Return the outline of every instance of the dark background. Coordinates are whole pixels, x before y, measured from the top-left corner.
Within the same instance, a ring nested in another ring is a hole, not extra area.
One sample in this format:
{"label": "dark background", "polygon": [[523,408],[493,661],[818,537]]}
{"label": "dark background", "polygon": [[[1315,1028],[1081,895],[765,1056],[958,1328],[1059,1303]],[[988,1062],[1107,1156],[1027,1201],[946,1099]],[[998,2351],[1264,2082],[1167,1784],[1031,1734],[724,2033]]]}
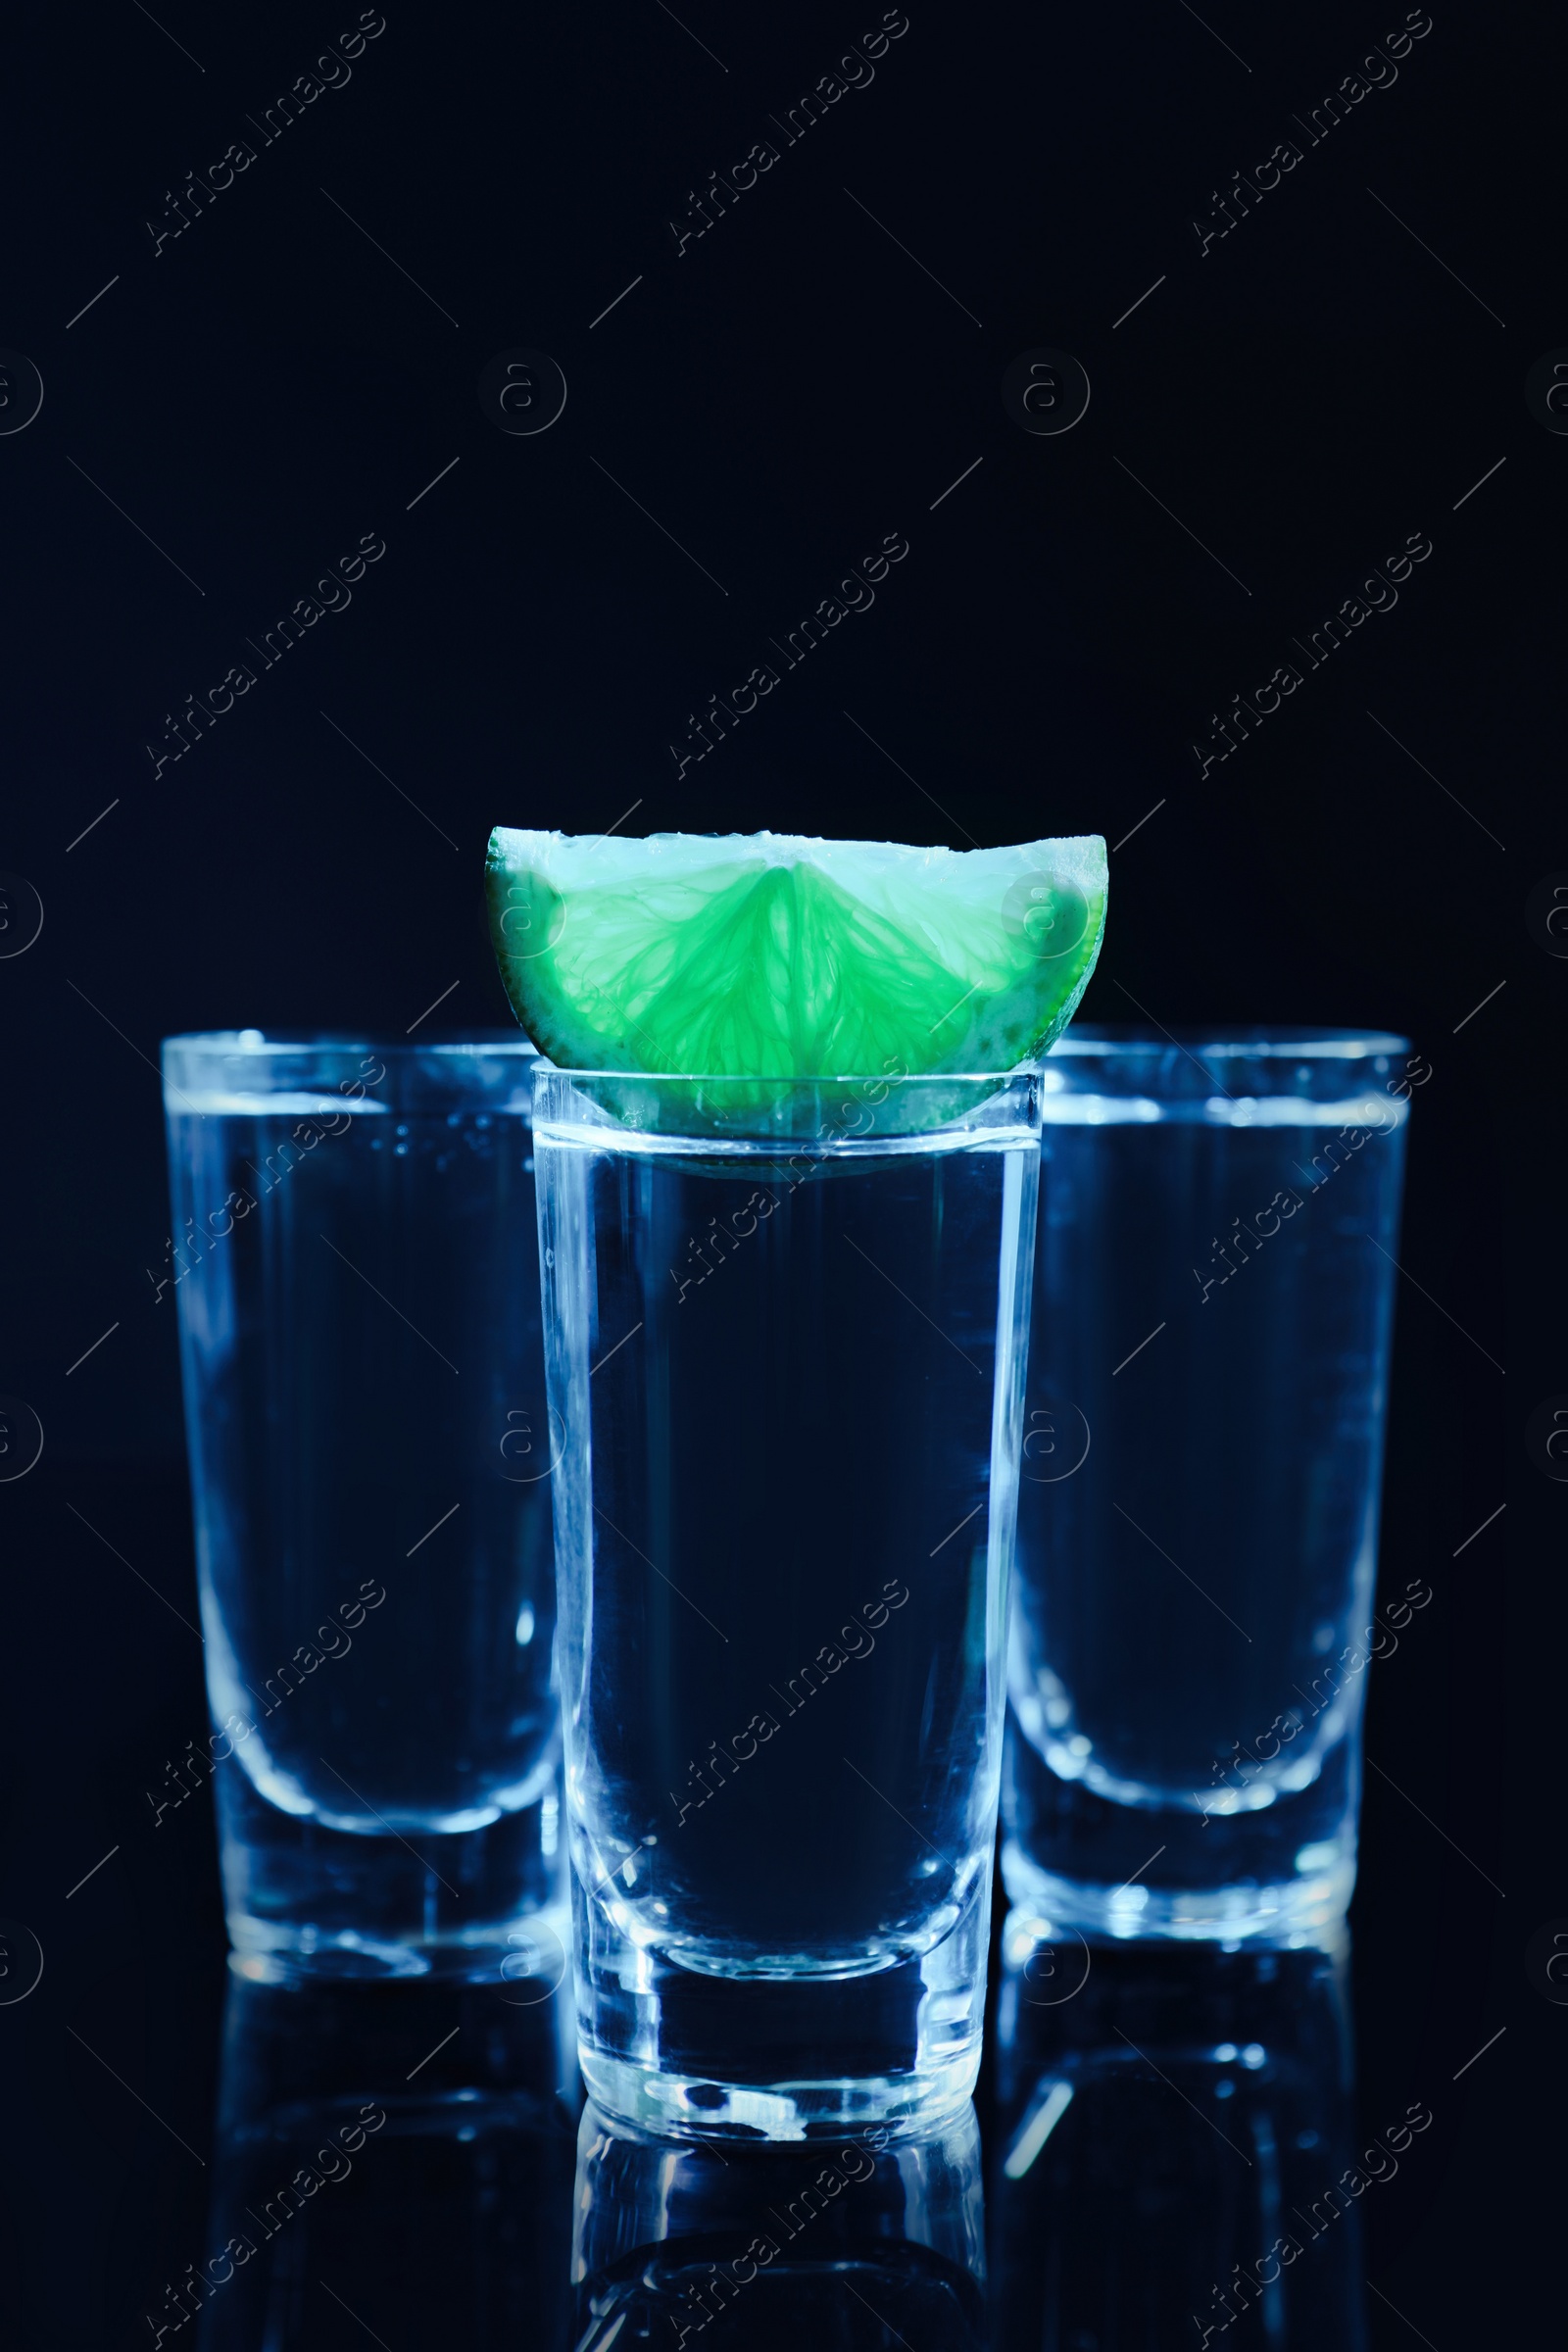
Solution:
{"label": "dark background", "polygon": [[[1563,294],[1559,55],[1520,20],[1438,0],[1430,32],[1320,145],[1296,124],[1405,12],[1159,3],[1084,12],[910,1],[908,30],[796,146],[769,123],[882,17],[879,8],[464,10],[394,0],[347,82],[266,146],[257,118],[358,11],[127,3],[14,20],[3,41],[5,808],[0,865],[37,894],[42,932],[0,963],[7,1130],[0,1389],[39,1415],[43,1459],[0,1492],[5,1658],[1,1910],[43,1945],[39,1989],[0,2013],[12,2180],[0,2209],[0,2326],[29,2349],[132,2342],[155,2288],[202,2245],[203,2179],[136,2100],[208,2146],[223,1966],[212,1825],[193,1804],[154,1839],[140,1792],[204,1726],[171,1294],[153,1297],[169,1232],[156,1056],[161,1035],[208,1026],[364,1025],[400,1036],[445,991],[443,1024],[507,1017],[478,910],[490,825],[755,830],[985,844],[1098,830],[1113,848],[1110,924],[1086,1017],[1375,1024],[1406,1031],[1433,1065],[1413,1111],[1381,1579],[1437,1594],[1372,1687],[1362,1877],[1353,1914],[1361,2096],[1368,2131],[1424,2098],[1438,2127],[1367,2216],[1377,2343],[1454,2346],[1508,2291],[1496,2234],[1548,2210],[1509,2082],[1560,2099],[1561,2016],[1526,1979],[1525,1942],[1567,1904],[1556,1838],[1528,1832],[1561,1773],[1508,1742],[1552,1716],[1562,1498],[1525,1456],[1526,1415],[1567,1381],[1544,1306],[1560,1279],[1561,1199],[1521,1172],[1561,1086],[1561,965],[1525,921],[1529,893],[1567,860],[1557,700],[1567,444],[1527,409],[1526,371],[1568,339]],[[668,746],[891,531],[910,545],[876,596],[683,777]],[[1039,345],[1074,354],[1093,384],[1088,413],[1063,436],[1027,435],[1003,408],[1004,368]],[[480,370],[517,346],[552,355],[569,393],[548,433],[508,435],[479,405]],[[1415,532],[1434,552],[1320,670],[1294,648]],[[370,532],[387,552],[272,669],[249,647]],[[667,220],[764,136],[780,161],[678,258]],[[1293,661],[1304,684],[1227,760],[1200,772],[1212,715]],[[1509,1468],[1543,1522],[1549,1577],[1504,1603],[1500,1504]],[[1199,251],[1215,193],[1290,137],[1303,160],[1231,234]],[[175,192],[241,137],[257,160],[154,257]],[[240,662],[257,684],[175,762],[167,720]],[[31,931],[34,900],[13,887],[8,940]],[[1501,1285],[1528,1268],[1510,1349]]]}

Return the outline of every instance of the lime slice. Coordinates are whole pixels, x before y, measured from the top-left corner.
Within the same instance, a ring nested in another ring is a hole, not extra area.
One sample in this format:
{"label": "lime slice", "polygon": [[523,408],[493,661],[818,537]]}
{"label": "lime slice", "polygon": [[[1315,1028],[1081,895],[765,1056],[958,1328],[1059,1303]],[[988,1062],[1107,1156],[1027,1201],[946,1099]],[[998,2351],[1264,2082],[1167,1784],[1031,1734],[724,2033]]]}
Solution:
{"label": "lime slice", "polygon": [[558,1067],[740,1079],[1008,1071],[1044,1051],[1065,1026],[1091,976],[1103,930],[1108,870],[1102,838],[1091,836],[971,852],[775,835],[574,838],[555,832],[495,829],[486,869],[492,932],[504,981],[521,1025]]}

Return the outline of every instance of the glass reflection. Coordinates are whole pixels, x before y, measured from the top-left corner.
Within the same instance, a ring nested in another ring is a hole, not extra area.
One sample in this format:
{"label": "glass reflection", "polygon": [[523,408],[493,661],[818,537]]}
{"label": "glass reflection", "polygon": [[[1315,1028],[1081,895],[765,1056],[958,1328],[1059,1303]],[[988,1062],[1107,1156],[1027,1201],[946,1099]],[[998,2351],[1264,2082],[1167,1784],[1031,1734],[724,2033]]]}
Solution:
{"label": "glass reflection", "polygon": [[1177,1944],[1089,1945],[1069,1935],[1053,1941],[1016,1912],[1006,1925],[997,2026],[997,2128],[990,2171],[994,2343],[1001,2352],[1151,2352],[1235,2344],[1274,2352],[1362,2352],[1366,2342],[1359,2216],[1353,2156],[1352,2059],[1347,1985],[1348,1948],[1233,1952]]}
{"label": "glass reflection", "polygon": [[572,2259],[575,2352],[624,2352],[649,2343],[662,2352],[745,2345],[752,2352],[776,2346],[827,2352],[976,2352],[983,2343],[983,2205],[979,2133],[972,2108],[942,2134],[893,2142],[884,2132],[859,2130],[809,2145],[664,2142],[612,2121],[590,2105],[580,2128]]}
{"label": "glass reflection", "polygon": [[197,2344],[202,2352],[341,2352],[345,2345],[461,2345],[465,2352],[553,2352],[566,2343],[575,2090],[564,2037],[566,1998],[534,1981],[454,1986],[421,1981],[289,1987],[232,1982],[227,2001],[206,2257],[171,2285],[149,2324],[153,2344]]}
{"label": "glass reflection", "polygon": [[[207,2240],[147,2317],[150,2342],[210,2352],[336,2352],[364,2340],[396,2352],[448,2342],[470,2352],[710,2352],[786,2344],[797,2352],[1147,2352],[1234,2345],[1265,2352],[1365,2352],[1359,2196],[1398,2159],[1354,2146],[1346,1950],[1238,1951],[1165,1944],[1053,1942],[1017,1913],[1007,1924],[994,2018],[994,2129],[988,2132],[992,2289],[987,2329],[980,2140],[972,2110],[937,2136],[902,2141],[870,2129],[808,2144],[662,2141],[586,2108],[573,2145],[576,2087],[566,2000],[532,1979],[455,1987],[431,1981],[287,1987],[234,1982],[228,2000]],[[1432,2119],[1416,2112],[1383,2138],[1398,2150]]]}

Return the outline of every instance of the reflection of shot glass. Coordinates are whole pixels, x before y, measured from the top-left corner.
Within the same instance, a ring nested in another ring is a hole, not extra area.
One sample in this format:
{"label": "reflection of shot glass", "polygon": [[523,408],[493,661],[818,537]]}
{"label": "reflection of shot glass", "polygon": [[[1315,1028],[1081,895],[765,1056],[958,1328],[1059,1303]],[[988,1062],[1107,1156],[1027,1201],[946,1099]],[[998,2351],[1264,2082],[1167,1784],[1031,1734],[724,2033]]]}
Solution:
{"label": "reflection of shot glass", "polygon": [[213,1740],[192,1770],[215,1781],[228,1926],[240,1966],[249,1974],[490,1974],[516,2003],[564,1973],[550,1474],[555,1439],[544,1391],[530,1118],[532,1049],[514,1033],[455,1044],[289,1040],[249,1032],[169,1040],[163,1054],[176,1232],[158,1285],[178,1302]]}
{"label": "reflection of shot glass", "polygon": [[1422,1079],[1396,1037],[1308,1031],[1175,1041],[1076,1027],[1045,1060],[1040,1210],[1018,1527],[1003,1864],[1009,1896],[1049,1931],[1292,1941],[1337,1918],[1352,1890],[1366,1672],[1421,1600],[1372,1610],[1397,1218],[1410,1090]]}
{"label": "reflection of shot glass", "polygon": [[[1124,2352],[1207,2343],[1364,2352],[1367,2338],[1360,2203],[1373,2181],[1396,2175],[1399,2158],[1376,2143],[1358,2160],[1346,1940],[1285,1953],[1250,1945],[1227,1952],[1165,1941],[1095,1946],[1093,1971],[1071,2002],[1042,2007],[1033,1988],[1036,1946],[1016,1910],[1004,1933],[996,2033],[995,2152],[988,2191],[992,2267],[990,2340],[997,2352],[1038,2352],[1042,2345]],[[1420,2105],[1377,2119],[1392,2146],[1416,2152],[1432,2111]]]}
{"label": "reflection of shot glass", "polygon": [[593,1076],[539,1066],[535,1108],[549,1382],[564,1440],[555,1478],[564,1709],[574,1891],[580,2056],[592,2094],[606,2110],[654,2129],[803,2138],[862,2122],[904,2128],[963,2107],[979,2063],[1002,1704],[1002,1646],[1018,1478],[1023,1330],[1038,1165],[1038,1077],[735,1082]]}
{"label": "reflection of shot glass", "polygon": [[[146,2316],[151,2343],[207,2352],[299,2352],[357,2339],[397,2347],[448,2344],[468,2352],[567,2352],[576,2069],[568,2090],[562,2063],[570,2038],[556,2011],[570,2008],[566,1991],[523,2013],[504,2008],[493,1984],[428,1979],[375,1987],[315,1980],[274,1986],[242,1979],[227,1987],[206,2230],[190,2242],[186,2269]],[[195,2342],[182,2329],[199,2310]]]}
{"label": "reflection of shot glass", "polygon": [[979,2132],[972,2106],[962,2109],[928,2135],[896,2139],[885,2126],[844,2131],[807,2146],[679,2143],[614,2121],[589,2104],[579,2127],[571,2270],[577,2352],[607,2352],[610,2344],[681,2347],[694,2333],[715,2352],[757,2352],[804,2341],[925,2352],[977,2352],[984,2343],[984,2227]]}

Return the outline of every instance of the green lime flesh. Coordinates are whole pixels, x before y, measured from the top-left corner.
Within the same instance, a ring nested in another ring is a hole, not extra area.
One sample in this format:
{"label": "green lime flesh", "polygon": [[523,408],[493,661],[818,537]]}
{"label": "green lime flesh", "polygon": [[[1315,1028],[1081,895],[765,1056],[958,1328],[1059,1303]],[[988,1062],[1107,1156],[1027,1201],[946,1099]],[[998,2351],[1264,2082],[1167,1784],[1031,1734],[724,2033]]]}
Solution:
{"label": "green lime flesh", "polygon": [[559,1067],[739,1079],[1008,1071],[1042,1053],[1066,1024],[1091,975],[1103,932],[1106,891],[1105,846],[1098,835],[968,853],[771,835],[594,840],[499,827],[491,836],[486,880],[492,932],[503,979],[521,1026]]}

